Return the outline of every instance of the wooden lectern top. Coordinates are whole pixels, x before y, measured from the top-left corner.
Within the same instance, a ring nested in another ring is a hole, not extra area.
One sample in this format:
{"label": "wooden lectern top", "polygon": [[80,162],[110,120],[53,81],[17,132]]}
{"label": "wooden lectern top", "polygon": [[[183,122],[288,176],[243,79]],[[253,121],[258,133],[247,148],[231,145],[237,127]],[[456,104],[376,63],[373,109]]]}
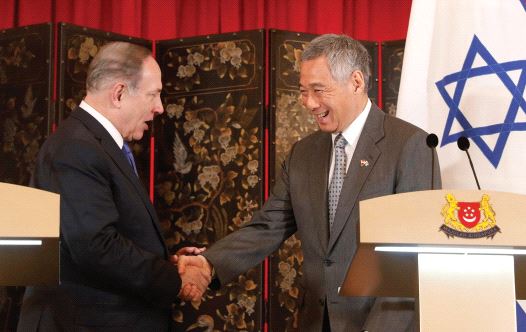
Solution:
{"label": "wooden lectern top", "polygon": [[51,238],[59,236],[59,212],[60,204],[59,195],[54,193],[27,187],[5,183],[0,183],[0,212],[0,237],[5,238],[29,238],[40,237]]}

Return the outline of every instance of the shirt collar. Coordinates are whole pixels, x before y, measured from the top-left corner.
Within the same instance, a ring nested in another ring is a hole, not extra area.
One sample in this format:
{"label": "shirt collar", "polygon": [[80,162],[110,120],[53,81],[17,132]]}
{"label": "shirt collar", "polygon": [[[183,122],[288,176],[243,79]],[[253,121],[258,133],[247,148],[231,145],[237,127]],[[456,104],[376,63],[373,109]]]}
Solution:
{"label": "shirt collar", "polygon": [[[369,98],[364,108],[364,109],[358,116],[347,128],[342,131],[342,135],[346,140],[348,144],[355,147],[360,136],[364,126],[367,118],[370,112],[372,104]],[[334,146],[334,141],[338,133],[332,133],[332,141]]]}
{"label": "shirt collar", "polygon": [[124,143],[122,135],[118,131],[116,127],[104,116],[96,110],[84,100],[80,103],[79,107],[86,111],[98,121],[106,130],[111,136],[119,147],[121,150]]}

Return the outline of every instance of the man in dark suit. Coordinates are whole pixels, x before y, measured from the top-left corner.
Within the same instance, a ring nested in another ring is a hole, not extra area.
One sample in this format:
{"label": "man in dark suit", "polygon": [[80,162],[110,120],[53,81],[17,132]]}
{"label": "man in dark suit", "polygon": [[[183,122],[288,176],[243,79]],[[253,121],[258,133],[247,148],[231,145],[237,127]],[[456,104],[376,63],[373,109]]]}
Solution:
{"label": "man in dark suit", "polygon": [[382,306],[383,299],[340,297],[337,288],[342,285],[347,270],[356,252],[358,241],[359,204],[361,200],[397,193],[430,189],[434,180],[435,188],[441,186],[438,162],[431,177],[432,162],[437,160],[435,151],[426,146],[426,133],[413,125],[385,114],[369,100],[367,93],[370,76],[370,58],[366,50],[359,42],[343,35],[323,35],[313,40],[303,53],[300,71],[300,90],[303,103],[318,123],[320,130],[296,143],[285,160],[277,181],[267,201],[246,226],[217,242],[201,256],[181,257],[179,265],[182,274],[187,266],[200,266],[210,272],[212,267],[221,283],[225,283],[259,262],[278,248],[283,241],[296,232],[301,240],[304,257],[302,278],[299,282],[303,296],[299,301],[300,332],[332,331],[337,332],[361,331],[368,328],[372,331],[400,331],[410,327],[411,315],[400,317],[396,314],[386,313],[384,309],[393,305]]}
{"label": "man in dark suit", "polygon": [[60,194],[60,285],[53,287],[31,287],[26,290],[18,330],[26,331],[165,331],[170,329],[171,305],[181,297],[185,299],[198,299],[210,281],[209,276],[194,268],[180,277],[176,267],[172,264],[162,236],[157,215],[135,171],[133,157],[127,147],[126,141],[139,140],[155,115],[163,112],[160,94],[162,86],[160,69],[148,49],[128,43],[117,42],[104,45],[90,65],[87,77],[87,95],[82,103],[44,144],[40,151],[32,183],[35,187]]}

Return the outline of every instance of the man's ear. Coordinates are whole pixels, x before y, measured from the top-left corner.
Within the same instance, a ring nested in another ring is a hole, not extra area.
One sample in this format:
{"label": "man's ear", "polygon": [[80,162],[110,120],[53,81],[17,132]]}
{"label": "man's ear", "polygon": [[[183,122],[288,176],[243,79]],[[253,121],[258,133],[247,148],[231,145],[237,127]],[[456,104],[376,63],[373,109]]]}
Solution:
{"label": "man's ear", "polygon": [[365,82],[363,73],[359,70],[356,70],[352,72],[350,79],[352,86],[352,90],[354,94],[362,94],[367,92],[365,85]]}
{"label": "man's ear", "polygon": [[113,85],[111,91],[111,101],[114,106],[118,108],[120,107],[123,96],[126,89],[126,85],[124,83],[118,82]]}

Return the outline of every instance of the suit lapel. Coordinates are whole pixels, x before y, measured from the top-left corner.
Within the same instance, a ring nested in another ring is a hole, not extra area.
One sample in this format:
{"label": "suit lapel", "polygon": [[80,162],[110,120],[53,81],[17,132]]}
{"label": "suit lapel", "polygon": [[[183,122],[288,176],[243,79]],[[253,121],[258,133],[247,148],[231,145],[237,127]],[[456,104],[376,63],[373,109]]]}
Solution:
{"label": "suit lapel", "polygon": [[[320,133],[321,137],[313,147],[313,150],[318,152],[311,154],[309,166],[310,182],[310,194],[312,205],[312,211],[314,215],[313,220],[320,220],[321,222],[316,223],[318,230],[317,232],[321,246],[324,250],[327,248],[329,236],[328,221],[328,208],[327,204],[328,178],[332,145],[331,134]],[[320,160],[322,161],[320,166]]]}
{"label": "suit lapel", "polygon": [[102,125],[89,114],[81,108],[77,108],[71,115],[79,120],[93,133],[95,138],[100,142],[104,150],[123,174],[130,182],[139,195],[152,219],[152,222],[165,248],[165,251],[167,251],[154,209],[149,199],[149,197],[142,184],[130,165],[123,152],[118,147],[115,141]]}
{"label": "suit lapel", "polygon": [[380,139],[384,137],[383,125],[385,114],[373,104],[359,139],[350,164],[340,195],[339,201],[330,235],[328,250],[330,251],[336,242],[357,203],[358,196],[365,182],[381,153],[376,144]]}

